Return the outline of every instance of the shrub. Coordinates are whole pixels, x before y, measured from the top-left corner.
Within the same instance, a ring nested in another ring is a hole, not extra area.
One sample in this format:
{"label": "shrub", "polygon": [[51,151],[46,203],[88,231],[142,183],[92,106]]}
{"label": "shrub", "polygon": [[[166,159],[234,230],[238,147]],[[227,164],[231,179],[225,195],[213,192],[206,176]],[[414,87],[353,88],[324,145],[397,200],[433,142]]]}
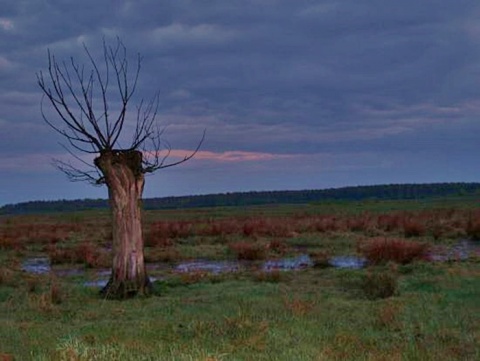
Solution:
{"label": "shrub", "polygon": [[25,247],[17,240],[16,240],[8,235],[6,235],[0,234],[0,249],[6,250],[9,249],[13,249],[17,248],[20,249]]}
{"label": "shrub", "polygon": [[381,229],[387,232],[391,232],[401,228],[402,224],[400,215],[396,214],[384,214],[377,217],[377,226]]}
{"label": "shrub", "polygon": [[56,245],[50,245],[47,247],[47,251],[51,264],[61,264],[82,263],[87,267],[95,268],[100,267],[106,267],[110,266],[111,262],[108,252],[89,242],[82,242],[72,248],[62,248]]}
{"label": "shrub", "polygon": [[393,272],[385,270],[381,271],[376,270],[367,273],[364,277],[361,284],[363,292],[368,299],[382,299],[387,298],[393,296],[397,292],[398,284],[398,277]]}
{"label": "shrub", "polygon": [[227,235],[231,235],[237,233],[241,233],[241,222],[237,219],[226,219],[224,220],[210,220],[208,224],[202,229],[196,231],[196,235],[197,234],[208,236],[223,237]]}
{"label": "shrub", "polygon": [[390,261],[402,264],[407,264],[417,259],[425,258],[428,247],[425,243],[414,242],[401,239],[375,238],[369,241],[359,245],[358,250],[367,260],[369,263],[374,265],[386,263]]}
{"label": "shrub", "polygon": [[145,234],[144,241],[144,245],[147,247],[159,247],[163,248],[172,246],[174,244],[173,240],[167,237],[167,236],[156,230],[151,230]]}
{"label": "shrub", "polygon": [[168,236],[171,238],[186,238],[192,235],[192,224],[189,222],[176,221],[178,222],[170,222],[168,225]]}
{"label": "shrub", "polygon": [[95,267],[98,263],[99,258],[99,254],[95,248],[91,243],[85,242],[83,242],[78,245],[74,251],[75,254],[77,259],[77,262],[83,263],[88,267]]}
{"label": "shrub", "polygon": [[426,229],[424,225],[418,221],[416,220],[411,219],[408,219],[404,220],[403,228],[405,237],[417,237],[425,235],[426,231]]}
{"label": "shrub", "polygon": [[240,241],[242,242],[237,242],[229,244],[229,249],[236,255],[237,259],[242,260],[260,260],[266,258],[266,246],[259,244],[250,242],[246,242]]}
{"label": "shrub", "polygon": [[370,223],[371,223],[369,215],[365,214],[363,215],[357,216],[353,216],[349,218],[347,218],[347,227],[350,231],[355,232],[365,231],[369,229],[370,227]]}
{"label": "shrub", "polygon": [[315,231],[323,233],[326,232],[330,232],[337,231],[339,228],[338,222],[336,218],[332,216],[323,216],[318,218],[314,221],[314,225],[313,227]]}
{"label": "shrub", "polygon": [[68,249],[63,249],[53,245],[48,245],[47,250],[48,256],[52,265],[57,264],[74,263],[75,261],[71,251]]}
{"label": "shrub", "polygon": [[280,255],[284,255],[286,252],[288,248],[288,246],[284,241],[280,240],[271,240],[268,245],[268,249]]}
{"label": "shrub", "polygon": [[476,240],[480,240],[480,219],[474,219],[471,217],[468,222],[466,232],[469,237]]}
{"label": "shrub", "polygon": [[[150,224],[150,229],[146,233],[146,240],[145,238],[146,245],[155,246],[157,241],[161,243],[167,239],[185,238],[192,235],[193,228],[191,222],[181,221],[161,221]],[[153,244],[149,244],[150,241]]]}

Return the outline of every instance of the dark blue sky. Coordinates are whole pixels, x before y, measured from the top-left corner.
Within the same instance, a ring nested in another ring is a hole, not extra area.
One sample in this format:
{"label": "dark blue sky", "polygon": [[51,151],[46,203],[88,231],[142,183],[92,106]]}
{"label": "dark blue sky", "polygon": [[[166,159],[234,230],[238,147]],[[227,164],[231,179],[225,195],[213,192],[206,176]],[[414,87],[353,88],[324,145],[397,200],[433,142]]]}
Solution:
{"label": "dark blue sky", "polygon": [[147,179],[145,197],[255,190],[322,188],[350,185],[463,181],[480,181],[479,155],[480,151],[480,4],[477,0],[368,0],[320,1],[304,0],[130,1],[0,0],[0,204],[41,199],[107,197],[106,189],[70,182],[51,165],[51,158],[68,159],[68,155],[58,143],[63,140],[42,121],[40,110],[41,92],[36,83],[36,73],[47,68],[47,48],[62,60],[72,56],[80,63],[87,62],[82,43],[96,56],[101,55],[103,37],[111,41],[120,36],[132,57],[138,52],[144,57],[137,94],[139,98],[149,99],[157,90],[160,94],[159,122],[167,127],[165,135],[174,150],[172,161],[194,149],[205,127],[208,136],[197,157],[184,165],[163,170]]}

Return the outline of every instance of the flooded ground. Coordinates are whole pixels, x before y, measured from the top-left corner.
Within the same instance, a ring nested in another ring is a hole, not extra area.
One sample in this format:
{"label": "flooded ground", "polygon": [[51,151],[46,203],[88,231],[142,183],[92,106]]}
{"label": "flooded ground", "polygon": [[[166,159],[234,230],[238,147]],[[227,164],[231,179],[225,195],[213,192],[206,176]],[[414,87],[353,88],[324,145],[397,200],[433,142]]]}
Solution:
{"label": "flooded ground", "polygon": [[305,268],[312,267],[313,263],[312,259],[307,255],[302,255],[292,258],[287,258],[271,260],[266,261],[261,268],[265,271],[280,270],[297,270]]}
{"label": "flooded ground", "polygon": [[450,247],[443,246],[439,246],[433,247],[428,255],[428,259],[434,262],[459,261],[465,260],[473,256],[476,257],[480,257],[480,241],[465,240],[461,240],[454,245]]}
{"label": "flooded ground", "polygon": [[[314,267],[314,262],[306,253],[295,257],[267,260],[262,263],[233,261],[197,260],[182,262],[175,264],[159,263],[147,264],[148,273],[154,275],[150,277],[152,281],[159,279],[160,274],[169,272],[178,273],[184,273],[201,271],[216,274],[236,272],[247,270],[262,270],[266,272],[276,270],[291,271]],[[22,264],[22,271],[34,274],[45,274],[52,273],[59,277],[84,276],[88,279],[83,285],[90,287],[102,287],[106,285],[111,272],[109,269],[95,270],[78,267],[51,266],[48,257],[33,257],[25,260]],[[428,255],[429,260],[435,262],[458,261],[465,260],[472,256],[480,257],[480,242],[462,240],[450,247],[444,246],[435,246]],[[328,265],[335,268],[345,268],[358,269],[366,266],[367,262],[364,258],[353,256],[336,256],[328,259]]]}
{"label": "flooded ground", "polygon": [[338,268],[342,268],[359,269],[365,267],[367,263],[366,259],[360,257],[352,256],[339,256],[337,257],[333,257],[329,260],[329,264],[333,267]]}
{"label": "flooded ground", "polygon": [[43,274],[51,272],[52,268],[51,270],[50,262],[48,257],[32,257],[34,258],[29,258],[24,261],[21,268],[24,271],[28,273],[37,274]]}
{"label": "flooded ground", "polygon": [[179,272],[188,272],[201,271],[208,272],[214,274],[226,273],[233,272],[237,272],[246,268],[238,262],[230,261],[222,261],[200,260],[196,260],[178,264],[174,267],[174,271]]}

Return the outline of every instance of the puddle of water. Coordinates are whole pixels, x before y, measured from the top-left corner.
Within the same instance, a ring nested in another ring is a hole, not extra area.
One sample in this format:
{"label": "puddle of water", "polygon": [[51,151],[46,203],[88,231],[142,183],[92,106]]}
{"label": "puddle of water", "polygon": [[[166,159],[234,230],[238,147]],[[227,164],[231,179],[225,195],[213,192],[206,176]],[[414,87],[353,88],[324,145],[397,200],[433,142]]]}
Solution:
{"label": "puddle of water", "polygon": [[[473,255],[480,257],[480,242],[466,240],[462,240],[451,247],[437,247],[432,250],[428,256],[429,260],[435,262],[442,262],[468,259]],[[190,272],[201,271],[216,274],[240,271],[254,265],[250,263],[241,263],[233,261],[218,261],[196,260],[177,264],[172,271],[181,272]],[[52,268],[48,257],[34,257],[25,260],[22,264],[22,270],[29,273],[36,274],[45,274],[53,271],[57,276],[73,276],[85,274],[84,268]],[[266,260],[260,268],[265,271],[280,270],[298,270],[313,267],[314,263],[312,259],[306,253],[296,257],[271,260]],[[330,266],[337,268],[347,268],[358,269],[366,266],[367,262],[364,258],[353,256],[339,256],[330,258],[328,262]],[[111,272],[108,268],[101,270],[92,270],[94,280],[85,282],[84,285],[88,287],[104,287],[107,283]],[[157,264],[146,264],[147,269],[167,272],[172,270],[171,266],[161,263]],[[152,282],[158,279],[157,277],[150,277]]]}
{"label": "puddle of water", "polygon": [[[173,270],[176,272],[190,272],[201,271],[216,274],[234,272],[238,272],[246,267],[237,262],[227,261],[219,261],[197,260],[177,264]],[[265,261],[261,267],[264,271],[279,270],[297,270],[312,267],[314,263],[309,256],[304,254],[297,257],[272,260]],[[25,260],[22,266],[23,270],[30,273],[39,274],[48,273],[52,271],[48,258],[40,257]],[[333,257],[329,262],[333,267],[344,268],[359,268],[365,266],[365,261],[354,257]],[[106,285],[111,272],[109,269],[95,271],[95,275],[98,279],[90,281],[84,283],[85,286],[98,287],[102,287]],[[78,268],[64,268],[52,270],[59,276],[72,276],[84,274],[86,270]],[[148,264],[147,268],[151,269],[164,268],[160,265],[154,264]],[[164,269],[168,271],[169,267]]]}
{"label": "puddle of water", "polygon": [[313,262],[311,258],[307,255],[301,255],[294,258],[288,258],[273,260],[266,261],[263,265],[262,269],[265,271],[280,270],[297,270],[307,268],[313,266]]}
{"label": "puddle of water", "polygon": [[190,272],[201,271],[216,274],[232,272],[236,272],[240,271],[241,267],[237,262],[223,261],[215,261],[199,260],[188,262],[178,264],[173,271],[180,272]]}
{"label": "puddle of water", "polygon": [[49,273],[51,270],[50,262],[48,258],[49,257],[37,257],[33,258],[30,258],[24,261],[21,268],[23,271],[34,274],[42,274]]}
{"label": "puddle of water", "polygon": [[427,259],[434,262],[461,261],[466,260],[474,255],[480,257],[480,242],[477,242],[469,240],[461,240],[450,248],[444,247],[436,247],[427,255]]}
{"label": "puddle of water", "polygon": [[21,269],[26,272],[34,274],[46,274],[52,272],[56,275],[61,277],[66,276],[74,276],[83,274],[85,272],[83,268],[54,268],[50,265],[50,261],[48,257],[33,257],[25,260],[22,264]]}
{"label": "puddle of water", "polygon": [[359,269],[365,267],[367,263],[366,259],[360,257],[352,256],[336,256],[338,257],[333,257],[329,260],[329,264],[333,267],[338,268],[342,268]]}

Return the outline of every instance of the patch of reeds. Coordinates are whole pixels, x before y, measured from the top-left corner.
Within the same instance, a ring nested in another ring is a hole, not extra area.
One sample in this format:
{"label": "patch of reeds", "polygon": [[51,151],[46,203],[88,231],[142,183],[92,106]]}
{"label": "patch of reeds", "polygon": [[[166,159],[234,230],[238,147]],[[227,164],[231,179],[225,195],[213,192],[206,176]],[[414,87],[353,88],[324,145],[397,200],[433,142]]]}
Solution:
{"label": "patch of reeds", "polygon": [[285,241],[277,239],[274,239],[269,242],[267,246],[268,250],[278,255],[282,256],[286,254],[288,249],[288,245]]}
{"label": "patch of reeds", "polygon": [[425,225],[418,220],[413,218],[405,218],[403,224],[403,228],[404,236],[407,237],[417,237],[424,236],[426,233],[426,229]]}
{"label": "patch of reeds", "polygon": [[97,246],[90,242],[84,241],[73,246],[64,248],[57,245],[51,245],[47,247],[47,251],[51,264],[76,264],[80,263],[85,265],[85,267],[94,268],[108,267],[111,263],[109,252],[103,249],[97,245]]}
{"label": "patch of reeds", "polygon": [[469,238],[476,240],[480,240],[480,212],[476,212],[476,213],[470,215],[468,221],[466,229],[466,233]]}
{"label": "patch of reeds", "polygon": [[229,244],[229,250],[235,255],[238,260],[262,260],[266,258],[267,254],[267,248],[262,244],[254,242],[238,241],[240,242],[233,242]]}
{"label": "patch of reeds", "polygon": [[243,235],[247,237],[256,237],[260,236],[271,237],[289,237],[295,229],[296,223],[294,219],[279,218],[269,217],[264,217],[262,218],[254,218],[246,220],[242,228]]}
{"label": "patch of reeds", "polygon": [[[158,221],[151,224],[150,225],[149,229],[146,233],[146,241],[155,243],[157,242],[161,243],[166,241],[168,243],[168,239],[187,238],[193,234],[193,223],[186,221]],[[152,244],[153,246],[157,244]]]}
{"label": "patch of reeds", "polygon": [[391,261],[400,264],[407,264],[419,259],[425,258],[428,250],[428,244],[396,238],[377,237],[361,243],[359,244],[358,249],[359,253],[365,257],[369,263],[373,265],[384,264]]}

